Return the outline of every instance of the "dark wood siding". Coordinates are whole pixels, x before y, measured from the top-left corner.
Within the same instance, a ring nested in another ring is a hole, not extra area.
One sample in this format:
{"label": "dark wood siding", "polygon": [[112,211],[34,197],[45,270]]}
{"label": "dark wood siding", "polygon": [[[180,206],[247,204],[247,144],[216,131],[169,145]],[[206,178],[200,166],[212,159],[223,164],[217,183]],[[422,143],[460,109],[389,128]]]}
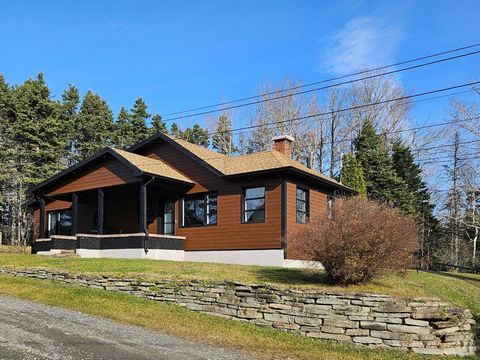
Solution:
{"label": "dark wood siding", "polygon": [[102,161],[98,164],[87,170],[79,171],[79,173],[62,181],[48,191],[46,195],[56,195],[92,189],[103,188],[117,185],[121,185],[138,181],[139,179],[133,175],[133,171],[116,159],[109,158]]}
{"label": "dark wood siding", "polygon": [[315,218],[326,217],[327,215],[327,193],[308,185],[308,184],[298,181],[289,180],[287,183],[287,205],[288,203],[287,212],[287,237],[293,236],[298,231],[304,228],[306,224],[297,223],[296,218],[296,190],[297,186],[307,189],[309,189],[310,205],[310,221],[314,221]]}
{"label": "dark wood siding", "polygon": [[[217,225],[198,227],[181,227],[179,215],[180,201],[176,200],[175,209],[176,220],[175,235],[186,236],[185,250],[229,250],[252,249],[276,249],[281,248],[281,179],[277,178],[239,182],[226,181],[167,143],[161,143],[144,150],[143,155],[163,160],[194,180],[197,184],[186,193],[196,193],[210,191],[216,191],[218,195],[218,220]],[[266,219],[265,223],[247,224],[241,224],[241,196],[243,187],[266,186]]]}
{"label": "dark wood siding", "polygon": [[[47,201],[46,205],[45,206],[45,212],[65,209],[69,209],[71,206],[71,202],[69,201],[58,200],[54,200],[52,201]],[[37,207],[37,209],[35,209],[33,214],[34,218],[34,239],[37,239],[39,234],[40,215],[40,211]],[[46,230],[47,222],[47,218],[45,215],[45,228]]]}

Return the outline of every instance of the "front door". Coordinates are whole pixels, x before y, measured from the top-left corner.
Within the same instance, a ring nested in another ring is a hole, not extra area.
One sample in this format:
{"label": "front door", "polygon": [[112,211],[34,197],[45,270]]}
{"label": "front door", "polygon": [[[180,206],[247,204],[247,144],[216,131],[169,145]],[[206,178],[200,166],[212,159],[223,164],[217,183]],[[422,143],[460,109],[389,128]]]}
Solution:
{"label": "front door", "polygon": [[158,210],[158,233],[166,235],[174,235],[175,229],[175,202],[171,201],[166,201],[162,200],[158,202],[159,209]]}

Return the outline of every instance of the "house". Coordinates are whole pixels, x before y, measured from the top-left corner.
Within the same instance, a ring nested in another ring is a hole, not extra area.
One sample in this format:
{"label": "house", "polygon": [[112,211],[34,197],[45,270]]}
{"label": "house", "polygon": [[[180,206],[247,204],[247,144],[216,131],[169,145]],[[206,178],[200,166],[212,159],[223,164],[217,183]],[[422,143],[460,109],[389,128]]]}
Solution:
{"label": "house", "polygon": [[141,258],[284,266],[288,236],[303,227],[313,216],[326,216],[335,196],[352,192],[348,187],[293,160],[291,155],[293,137],[283,136],[274,138],[274,149],[242,156],[227,156],[197,145],[159,133],[125,151],[112,148],[106,148],[37,185],[31,191],[35,199],[29,204],[34,210],[36,223],[32,253],[47,254],[68,250],[74,251],[82,257],[110,257]]}

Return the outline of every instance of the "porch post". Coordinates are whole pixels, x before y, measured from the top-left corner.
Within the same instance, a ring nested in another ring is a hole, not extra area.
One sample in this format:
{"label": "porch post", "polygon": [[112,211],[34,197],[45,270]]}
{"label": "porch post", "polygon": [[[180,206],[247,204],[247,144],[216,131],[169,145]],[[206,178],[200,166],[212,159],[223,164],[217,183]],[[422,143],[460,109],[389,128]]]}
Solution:
{"label": "porch post", "polygon": [[77,226],[78,222],[77,218],[78,214],[78,197],[76,193],[72,193],[72,233],[71,235],[75,236],[77,232]]}
{"label": "porch post", "polygon": [[39,226],[39,234],[38,238],[44,238],[45,234],[45,200],[42,196],[39,200],[40,206]]}
{"label": "porch post", "polygon": [[147,198],[146,185],[143,181],[140,185],[140,194],[139,219],[139,232],[143,233],[147,233],[147,221],[146,217],[147,209]]}
{"label": "porch post", "polygon": [[102,189],[98,189],[97,192],[97,232],[99,235],[103,234],[104,211],[104,193]]}

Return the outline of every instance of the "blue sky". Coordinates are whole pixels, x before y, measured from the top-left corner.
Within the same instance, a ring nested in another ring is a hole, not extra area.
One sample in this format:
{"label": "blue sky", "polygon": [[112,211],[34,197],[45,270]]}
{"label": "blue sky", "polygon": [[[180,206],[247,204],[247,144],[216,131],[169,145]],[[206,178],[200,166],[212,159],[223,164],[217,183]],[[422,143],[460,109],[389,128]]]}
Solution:
{"label": "blue sky", "polygon": [[[130,108],[136,97],[144,97],[151,112],[163,114],[255,94],[260,84],[266,81],[277,81],[287,77],[310,82],[357,70],[361,66],[382,65],[473,43],[480,42],[480,1],[474,1],[321,1],[146,1],[19,1],[2,1],[0,16],[0,71],[10,84],[19,83],[42,72],[57,99],[69,83],[76,85],[82,93],[92,90],[104,97],[115,112],[123,105]],[[399,79],[413,93],[465,82],[480,76],[480,55],[471,58],[401,74]],[[412,123],[442,121],[446,99],[417,105],[412,113]]]}

